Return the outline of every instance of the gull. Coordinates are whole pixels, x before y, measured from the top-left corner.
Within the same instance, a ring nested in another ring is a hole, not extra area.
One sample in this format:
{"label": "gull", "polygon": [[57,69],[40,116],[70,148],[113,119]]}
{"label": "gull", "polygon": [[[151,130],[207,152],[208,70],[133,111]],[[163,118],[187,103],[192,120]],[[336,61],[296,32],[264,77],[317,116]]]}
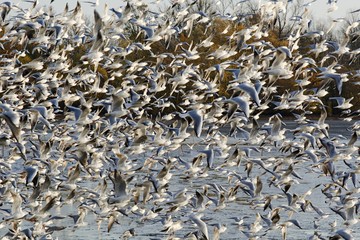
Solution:
{"label": "gull", "polygon": [[212,42],[214,36],[212,33],[210,36],[205,39],[199,44],[198,45],[199,49],[201,47],[207,48],[211,47],[214,43],[215,42]]}
{"label": "gull", "polygon": [[170,199],[165,203],[171,205],[171,209],[168,211],[176,211],[181,207],[188,205],[188,204],[192,197],[191,195],[187,193],[187,189],[185,188],[184,188],[173,194],[171,199]]}
{"label": "gull", "polygon": [[353,199],[348,199],[344,200],[347,201],[344,203],[350,205],[348,206],[343,206],[344,209],[345,207],[345,211],[341,211],[340,209],[337,209],[330,207],[330,209],[340,216],[345,221],[344,224],[348,226],[354,225],[355,224],[359,221],[356,216],[356,209],[358,208],[357,204],[358,206],[357,200]]}
{"label": "gull", "polygon": [[263,227],[261,223],[262,218],[260,214],[258,213],[256,213],[255,221],[254,222],[250,224],[246,224],[248,231],[241,231],[249,238],[255,237],[254,236],[254,234],[258,233]]}
{"label": "gull", "polygon": [[166,162],[164,167],[157,173],[156,178],[157,179],[159,184],[162,186],[166,185],[168,183],[172,176],[172,172],[171,174],[170,170],[172,166],[172,160],[171,162],[170,160]]}
{"label": "gull", "polygon": [[21,195],[17,192],[13,191],[15,190],[10,189],[10,194],[12,198],[12,210],[11,208],[12,219],[18,219],[22,218],[27,215],[27,213],[23,211],[22,203],[23,201]]}
{"label": "gull", "polygon": [[254,195],[254,197],[261,197],[261,192],[263,188],[263,184],[261,180],[260,176],[257,176],[256,181]]}
{"label": "gull", "polygon": [[276,178],[279,179],[280,177],[276,172],[272,171],[268,168],[270,168],[270,165],[265,165],[263,161],[259,159],[252,159],[251,162],[254,163],[258,165],[267,172],[271,174]]}
{"label": "gull", "polygon": [[334,233],[336,233],[335,237],[337,235],[344,239],[345,240],[353,240],[354,238],[351,233],[352,232],[351,229],[341,229],[339,230],[338,230]]}
{"label": "gull", "polygon": [[112,197],[111,195],[108,200],[109,203],[112,204],[118,204],[121,206],[126,206],[128,203],[130,199],[129,199],[127,191],[127,183],[123,178],[119,172],[120,171],[115,170],[114,172],[113,170],[113,175],[112,177],[109,173],[109,177],[113,184],[113,189],[114,193]]}
{"label": "gull", "polygon": [[305,154],[314,162],[312,163],[317,163],[319,161],[318,157],[315,153],[314,150],[305,150],[304,153]]}
{"label": "gull", "polygon": [[218,211],[225,208],[226,207],[226,203],[225,202],[226,198],[225,191],[227,190],[220,189],[222,190],[218,189],[215,188],[216,193],[216,198],[213,198],[209,196],[207,196],[208,199],[215,204],[216,208],[215,207],[214,211]]}
{"label": "gull", "polygon": [[280,114],[276,114],[272,116],[271,116],[269,120],[269,122],[271,125],[270,131],[269,134],[264,140],[270,140],[270,142],[272,142],[276,145],[279,141],[284,139],[285,137],[285,135],[284,134],[286,129],[281,129],[283,123],[280,118],[281,116]]}
{"label": "gull", "polygon": [[305,139],[304,145],[304,149],[307,149],[309,142],[310,142],[312,148],[315,149],[316,143],[316,139],[312,134],[305,132],[303,132],[299,134],[299,136]]}
{"label": "gull", "polygon": [[107,41],[105,40],[101,31],[98,31],[88,54],[82,56],[80,59],[80,61],[81,59],[83,64],[87,64],[91,63],[95,65],[94,66],[95,71],[98,69],[99,63],[103,58],[104,54],[101,50],[102,50],[107,43]]}
{"label": "gull", "polygon": [[154,42],[160,41],[163,38],[160,35],[156,34],[155,33],[154,29],[150,27],[146,26],[139,25],[140,28],[145,31],[146,35],[145,41]]}
{"label": "gull", "polygon": [[95,35],[100,31],[101,31],[103,27],[103,23],[102,19],[100,15],[96,10],[95,8],[94,13],[94,23],[95,21],[94,30],[94,35]]}
{"label": "gull", "polygon": [[89,4],[93,7],[95,7],[99,5],[99,0],[95,0],[97,1],[84,1],[84,3],[88,3]]}
{"label": "gull", "polygon": [[25,166],[26,174],[26,185],[27,185],[31,182],[32,182],[34,187],[36,187],[38,184],[39,176],[38,167],[34,167],[28,166],[26,168]]}
{"label": "gull", "polygon": [[327,137],[329,137],[328,131],[329,127],[329,126],[325,121],[327,117],[327,113],[326,109],[324,105],[320,105],[320,111],[321,109],[320,117],[319,117],[317,125],[320,131]]}
{"label": "gull", "polygon": [[214,151],[213,149],[209,149],[207,150],[203,150],[199,152],[202,153],[206,155],[207,165],[207,166],[209,169],[213,169],[214,157]]}
{"label": "gull", "polygon": [[[339,42],[330,41],[326,41],[326,43],[327,45],[332,47],[335,50],[331,53],[338,55],[339,59],[343,54],[348,53],[349,53],[350,48],[348,47],[347,46],[350,40],[350,36],[349,35],[345,35],[345,36],[342,41],[343,42],[337,43]],[[331,55],[329,56],[333,56],[335,55]],[[349,32],[351,29],[350,27]]]}
{"label": "gull", "polygon": [[83,112],[80,108],[71,106],[67,106],[68,109],[73,113],[74,113],[75,122],[76,124],[79,120]]}
{"label": "gull", "polygon": [[[253,198],[255,197],[255,193],[256,187],[252,179],[242,178],[240,180],[239,178],[241,185],[238,186],[246,193],[246,194],[251,196]],[[258,188],[257,190],[261,190],[260,191],[262,190]]]}
{"label": "gull", "polygon": [[165,218],[162,220],[164,229],[162,230],[161,231],[161,232],[165,232],[171,235],[174,235],[175,232],[183,228],[181,220],[174,222],[172,219],[171,215],[167,215],[167,218]]}
{"label": "gull", "polygon": [[207,226],[205,222],[201,219],[202,215],[195,215],[193,212],[189,217],[197,226],[199,230],[202,234],[203,237],[207,240],[209,240],[209,235]]}
{"label": "gull", "polygon": [[192,72],[191,66],[187,66],[186,69],[180,71],[173,77],[168,80],[168,82],[172,84],[173,86],[171,91],[169,95],[170,96],[172,96],[175,91],[177,90],[178,86],[183,86],[187,84],[189,82],[190,72]]}
{"label": "gull", "polygon": [[227,115],[229,120],[233,116],[237,109],[238,107],[244,113],[247,118],[249,118],[250,114],[250,109],[249,102],[245,97],[241,96],[237,96],[230,99],[225,100],[225,102],[233,104],[230,108]]}
{"label": "gull", "polygon": [[125,107],[125,101],[124,97],[130,96],[126,93],[120,92],[117,93],[112,95],[112,99],[113,99],[111,106],[111,112],[106,115],[109,117],[110,124],[112,125],[115,123],[116,119],[116,118],[125,116],[128,112],[126,108]]}
{"label": "gull", "polygon": [[1,3],[0,6],[0,13],[2,22],[4,22],[6,17],[9,13],[11,9],[12,5],[11,2],[6,2],[8,1]]}
{"label": "gull", "polygon": [[221,46],[215,50],[216,51],[212,53],[207,56],[207,59],[213,59],[215,58],[219,60],[223,60],[231,57],[237,54],[236,47],[236,46],[231,48],[227,48],[227,46],[223,45]]}
{"label": "gull", "polygon": [[78,209],[78,214],[74,215],[69,215],[74,221],[75,227],[83,226],[87,225],[85,221],[84,223],[84,220],[86,216],[87,212],[87,208],[83,206],[79,206]]}
{"label": "gull", "polygon": [[18,143],[21,143],[22,139],[21,135],[20,122],[20,114],[11,110],[12,109],[6,110],[8,108],[1,104],[0,103],[0,108],[4,109],[2,113],[0,113],[0,118],[3,118],[9,127],[11,131],[13,136]]}
{"label": "gull", "polygon": [[159,214],[162,209],[161,208],[157,209],[153,208],[147,211],[146,210],[140,219],[140,222],[145,222],[145,221],[154,219],[159,216]]}
{"label": "gull", "polygon": [[327,12],[330,13],[336,11],[338,9],[338,5],[337,7],[336,2],[332,2],[327,4],[331,4],[330,5],[328,8]]}
{"label": "gull", "polygon": [[32,70],[42,70],[44,66],[44,65],[43,61],[42,61],[38,59],[34,60],[33,60],[25,64],[22,64],[21,68],[28,68]]}
{"label": "gull", "polygon": [[[187,35],[189,38],[191,34],[194,27],[193,28],[194,21],[200,19],[198,18],[203,18],[197,22],[200,23],[205,23],[209,21],[209,19],[204,12],[198,11],[200,12],[195,12],[188,15],[184,20],[185,23],[186,21],[186,25],[181,29],[187,31]],[[205,32],[207,31],[206,29]]]}
{"label": "gull", "polygon": [[[316,212],[322,220],[329,215],[312,204],[308,198],[313,188],[304,193],[293,192],[295,182],[308,189],[309,183],[302,174],[307,171],[323,186],[325,180],[322,209],[331,208],[342,218],[346,227],[352,227],[358,220],[356,212],[359,205],[357,195],[357,136],[360,123],[355,123],[350,129],[351,139],[331,139],[325,103],[329,98],[335,109],[345,110],[344,114],[356,116],[359,112],[349,110],[355,107],[355,97],[344,95],[342,86],[350,76],[356,78],[356,73],[344,72],[342,54],[352,55],[350,60],[355,61],[360,50],[348,50],[349,45],[357,36],[358,21],[346,28],[344,40],[339,43],[325,39],[326,33],[311,29],[308,9],[290,19],[294,27],[286,41],[273,41],[268,28],[273,28],[279,16],[285,13],[287,1],[272,1],[262,5],[258,23],[234,27],[239,18],[230,14],[216,16],[194,10],[192,5],[180,0],[168,9],[173,16],[153,12],[139,0],[129,2],[120,9],[107,9],[103,17],[94,9],[93,25],[86,26],[80,2],[73,11],[55,14],[52,9],[43,7],[12,13],[14,5],[10,0],[0,5],[2,31],[0,48],[4,47],[0,67],[1,74],[0,89],[1,94],[0,115],[4,127],[0,141],[7,159],[0,160],[0,197],[4,214],[10,215],[0,223],[0,228],[9,228],[12,235],[4,238],[51,238],[56,225],[62,221],[59,216],[44,218],[49,213],[59,213],[73,204],[78,208],[73,216],[74,224],[80,227],[90,211],[97,214],[88,221],[106,221],[106,228],[110,233],[122,212],[134,213],[141,220],[132,222],[134,228],[142,228],[141,222],[163,219],[165,237],[173,238],[179,228],[189,229],[189,224],[196,224],[192,238],[217,238],[225,228],[223,223],[209,224],[198,212],[210,210],[228,212],[236,205],[245,216],[239,220],[239,229],[250,238],[276,237],[271,229],[280,230],[285,238],[287,230],[301,231],[301,221],[285,218],[285,214],[301,210],[307,218],[309,208]],[[281,114],[297,113],[300,117],[285,128]],[[292,91],[275,82],[295,75]],[[312,37],[315,43],[305,51],[300,51],[300,42]],[[205,28],[204,35],[196,40],[195,31]],[[271,214],[262,216],[255,211],[258,207]],[[214,166],[218,153],[225,163]],[[129,229],[123,238],[132,236],[134,231],[128,227],[121,231]],[[336,237],[349,238],[340,229]],[[23,216],[30,217],[24,227]],[[251,219],[250,224],[243,224],[243,219]],[[250,205],[236,204],[240,199]],[[223,41],[215,52],[220,36]],[[28,209],[32,210],[33,216],[26,216]],[[214,226],[214,232],[209,234],[209,226]],[[203,127],[208,131],[202,140]],[[323,177],[323,173],[331,175],[331,179]],[[335,88],[336,96],[330,89],[333,84]],[[157,230],[148,228],[149,235]],[[293,224],[300,229],[288,229]],[[191,134],[199,139],[189,140]],[[312,110],[320,115],[314,118]],[[246,193],[239,198],[238,191]],[[301,176],[295,172],[302,168]],[[88,186],[98,186],[94,191]],[[232,237],[230,231],[224,238]],[[214,209],[206,209],[212,205],[216,205]],[[310,81],[317,78],[323,82]],[[282,140],[284,145],[276,146]],[[184,222],[180,215],[187,217]]]}
{"label": "gull", "polygon": [[[140,196],[140,192],[142,189],[143,194],[142,199],[142,203],[145,204],[150,198],[150,191],[152,186],[153,186],[151,181],[145,181],[145,182],[138,184],[135,185],[137,189],[138,193],[134,195],[135,203],[139,202],[138,201]],[[146,219],[149,219],[149,217],[147,217],[146,218]],[[146,216],[142,216],[144,217],[145,219],[145,217]]]}
{"label": "gull", "polygon": [[193,42],[191,42],[188,49],[184,49],[181,45],[180,47],[184,52],[184,54],[182,54],[186,59],[191,60],[195,60],[201,57],[200,56],[198,53],[196,44],[192,49]]}
{"label": "gull", "polygon": [[225,160],[225,162],[219,167],[222,168],[224,166],[239,166],[241,161],[241,159],[243,155],[239,148],[235,148],[235,149],[232,154],[229,155]]}
{"label": "gull", "polygon": [[34,113],[34,117],[32,118],[32,122],[31,126],[32,132],[35,128],[38,120],[44,124],[47,128],[51,130],[52,128],[50,123],[47,119],[47,110],[45,106],[38,105],[33,107],[29,111]]}
{"label": "gull", "polygon": [[321,218],[322,219],[324,219],[328,217],[330,215],[326,213],[323,211],[323,210],[316,206],[311,202],[309,202],[310,205],[313,209]]}
{"label": "gull", "polygon": [[335,147],[334,142],[328,139],[324,138],[321,138],[319,139],[323,147],[325,147],[325,149],[329,157],[332,158],[336,156],[337,154],[336,145]]}
{"label": "gull", "polygon": [[204,194],[198,191],[196,191],[196,195],[192,200],[192,204],[194,209],[195,209],[199,212],[204,211],[206,207],[206,203]]}
{"label": "gull", "polygon": [[347,144],[348,147],[352,147],[354,144],[355,143],[357,142],[358,138],[357,131],[354,131],[348,143]]}
{"label": "gull", "polygon": [[135,236],[135,228],[131,228],[123,232],[120,238],[123,239],[129,239],[131,237]]}
{"label": "gull", "polygon": [[226,225],[225,224],[215,223],[217,224],[212,224],[210,225],[214,226],[213,235],[213,239],[215,240],[219,240],[220,238],[220,234],[225,232],[227,229]]}
{"label": "gull", "polygon": [[[315,53],[315,55],[316,59],[319,55],[319,54],[328,50],[328,47],[326,45],[326,39],[325,39],[321,41],[316,43],[311,47],[313,48],[309,51]],[[327,30],[329,31],[332,29]]]}
{"label": "gull", "polygon": [[185,113],[179,113],[179,116],[183,118],[188,116],[193,120],[194,126],[194,131],[196,136],[199,137],[201,136],[201,134],[203,126],[203,115],[202,110],[193,109],[195,110],[191,110],[184,114]]}
{"label": "gull", "polygon": [[111,8],[110,11],[111,11],[116,15],[118,19],[121,19],[123,16],[122,12],[115,10],[117,9]]}
{"label": "gull", "polygon": [[255,102],[258,107],[260,106],[260,101],[258,93],[254,86],[255,85],[253,85],[249,83],[245,82],[238,85],[239,90],[240,89],[249,95],[250,98]]}
{"label": "gull", "polygon": [[3,133],[5,134],[0,134],[0,144],[2,147],[2,158],[5,159],[5,147],[10,145],[10,135]]}
{"label": "gull", "polygon": [[344,110],[351,108],[354,105],[349,102],[355,97],[352,97],[348,99],[346,99],[342,97],[331,97],[328,99],[335,100],[336,100],[338,105],[334,107],[336,108]]}
{"label": "gull", "polygon": [[309,7],[311,5],[313,5],[311,4],[315,2],[318,0],[312,0],[303,4],[304,7]]}
{"label": "gull", "polygon": [[350,12],[351,14],[354,13],[360,12],[360,9],[355,9],[357,10],[354,10]]}
{"label": "gull", "polygon": [[177,158],[180,162],[180,164],[184,165],[186,169],[186,171],[187,172],[184,172],[189,174],[188,177],[192,177],[193,176],[201,170],[201,168],[199,166],[201,162],[202,158],[202,155],[199,155],[194,158],[193,159],[191,164],[187,162],[180,157],[177,157]]}
{"label": "gull", "polygon": [[107,228],[107,232],[110,232],[114,224],[114,223],[118,223],[117,220],[119,216],[121,211],[113,210],[112,210],[109,215],[108,218],[109,216],[109,220]]}
{"label": "gull", "polygon": [[279,228],[280,226],[282,234],[282,239],[286,239],[287,237],[287,227],[291,225],[295,225],[296,226],[300,229],[303,229],[300,225],[298,221],[295,219],[290,219],[285,222],[281,224],[280,224]]}
{"label": "gull", "polygon": [[79,177],[81,173],[80,165],[81,164],[77,163],[75,168],[70,172],[68,173],[68,177],[67,182],[70,184],[65,186],[68,187],[69,187],[71,191],[72,190],[75,188],[76,188],[76,184],[74,184],[75,182]]}

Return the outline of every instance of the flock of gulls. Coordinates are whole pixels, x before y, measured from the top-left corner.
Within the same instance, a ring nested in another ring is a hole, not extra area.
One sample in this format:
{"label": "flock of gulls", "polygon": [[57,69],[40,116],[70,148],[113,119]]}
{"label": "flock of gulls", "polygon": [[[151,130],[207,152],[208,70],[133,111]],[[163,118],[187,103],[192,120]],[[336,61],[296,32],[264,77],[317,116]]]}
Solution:
{"label": "flock of gulls", "polygon": [[[312,31],[308,11],[304,6],[304,12],[291,18],[294,26],[284,46],[275,46],[265,39],[275,26],[277,17],[286,10],[287,1],[269,1],[259,5],[258,22],[227,35],[233,25],[252,17],[211,14],[193,10],[194,2],[188,5],[177,0],[163,13],[153,12],[142,1],[132,1],[117,9],[107,7],[101,15],[94,9],[94,25],[86,21],[79,1],[74,9],[65,8],[60,14],[54,13],[51,6],[39,6],[35,0],[25,10],[10,2],[0,3],[1,20],[0,107],[1,128],[0,193],[0,239],[83,239],[87,238],[184,239],[354,239],[358,236],[359,206],[358,182],[359,164],[359,145],[357,139],[360,123],[355,119],[360,113],[343,94],[343,83],[357,77],[357,73],[349,72],[338,62],[343,56],[355,61],[360,51],[348,48],[349,42],[360,34],[356,31],[359,21],[349,25],[341,42],[326,40],[324,31]],[[329,98],[348,126],[341,135],[332,133],[327,117],[329,106],[323,100],[332,89],[337,94]],[[221,34],[226,40],[224,45],[213,50],[213,26],[216,18],[230,23]],[[196,26],[204,26],[204,35],[190,43],[180,41],[180,36],[190,37]],[[280,80],[293,81],[294,89],[278,94]],[[307,56],[300,55],[301,41],[306,38],[313,42]],[[175,45],[175,51],[158,53],[152,47],[158,44],[169,50]],[[75,62],[75,52],[86,45],[86,52]],[[222,95],[219,86],[230,75],[230,79]],[[201,60],[215,62],[205,70]],[[319,84],[310,88],[314,76]],[[129,30],[137,37],[130,41]],[[129,57],[137,54],[139,58],[131,61]],[[336,6],[336,1],[329,1],[330,6]]]}

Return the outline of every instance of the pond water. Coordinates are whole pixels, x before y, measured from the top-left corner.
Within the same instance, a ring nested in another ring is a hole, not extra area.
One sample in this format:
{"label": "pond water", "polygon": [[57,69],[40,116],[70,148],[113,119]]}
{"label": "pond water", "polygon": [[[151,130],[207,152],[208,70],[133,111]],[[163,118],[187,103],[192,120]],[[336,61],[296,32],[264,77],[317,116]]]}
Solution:
{"label": "pond water", "polygon": [[[246,239],[251,237],[263,239],[281,239],[282,233],[286,229],[287,239],[307,239],[317,235],[327,239],[337,231],[347,229],[355,239],[360,239],[360,232],[356,224],[345,225],[345,221],[330,208],[343,211],[340,198],[350,196],[358,202],[357,179],[354,185],[350,180],[342,186],[343,174],[352,172],[357,176],[357,171],[348,167],[343,160],[347,157],[347,162],[358,167],[359,157],[357,151],[349,155],[346,146],[347,140],[339,135],[350,138],[351,132],[346,130],[351,124],[341,121],[329,120],[331,138],[336,147],[337,155],[333,160],[335,171],[333,175],[324,173],[322,161],[329,159],[320,146],[313,146],[319,159],[315,164],[307,155],[296,155],[295,148],[285,152],[271,144],[257,145],[248,145],[236,138],[223,136],[218,143],[209,144],[195,137],[190,137],[179,150],[165,152],[162,157],[156,157],[152,149],[140,154],[127,154],[130,169],[121,171],[125,178],[133,175],[126,188],[131,201],[124,207],[107,203],[107,196],[111,195],[113,187],[108,175],[111,171],[90,175],[83,171],[76,181],[75,198],[69,199],[72,190],[67,190],[61,186],[62,180],[53,178],[51,187],[43,192],[42,198],[37,202],[43,207],[47,196],[51,196],[51,192],[58,192],[60,195],[54,207],[42,217],[37,217],[36,223],[26,220],[22,220],[19,231],[30,228],[34,231],[43,227],[61,227],[65,229],[55,231],[47,238],[70,239],[113,239],[126,238],[126,231],[134,229],[134,239],[195,238],[190,233],[195,232],[199,229],[191,220],[191,214],[200,214],[208,229],[210,239],[216,239],[215,229],[218,224],[227,229],[220,233],[220,239]],[[188,163],[207,147],[216,149],[224,143],[229,146],[228,153],[232,154],[236,148],[243,149],[256,146],[260,152],[253,150],[248,157],[243,150],[239,165],[224,165],[227,156],[221,156],[215,150],[213,168],[206,170],[207,161],[204,157],[199,167],[200,171],[190,178],[185,167],[177,157]],[[169,180],[167,189],[163,193],[163,200],[157,199],[152,186],[149,199],[144,204],[140,193],[139,203],[135,204],[133,198],[139,186],[148,180],[151,175],[156,176],[164,166],[161,159],[169,159],[173,162],[168,173],[173,175]],[[189,202],[176,209],[173,203],[175,194],[181,190]],[[249,181],[256,186],[258,179],[263,183],[260,195],[252,196],[249,190]],[[285,120],[289,142],[302,143],[301,139],[291,138],[295,124]],[[34,191],[31,185],[26,187],[19,180],[18,187],[23,189],[22,196],[26,198]],[[203,193],[204,208],[194,206],[193,201],[196,197],[196,192]],[[272,173],[285,174],[291,165],[296,176],[290,173],[287,180],[282,177],[277,180]],[[179,230],[171,231],[164,226],[164,220],[171,218]],[[290,205],[284,192],[288,181],[290,188],[287,193],[299,199]],[[8,231],[10,225],[4,220],[1,225],[0,236],[4,236]],[[83,220],[75,224],[74,216],[79,214],[81,208],[86,212]],[[12,205],[11,200],[2,202],[1,209],[11,209]],[[149,159],[153,159],[154,164],[150,167],[139,168]],[[108,233],[108,222],[115,215],[116,221]],[[24,211],[32,213],[27,203],[29,199],[23,200]],[[264,209],[265,200],[271,198],[271,207]],[[153,218],[144,219],[151,210],[155,211]],[[294,218],[298,221],[300,228],[290,223]],[[102,195],[99,186],[103,186],[105,181],[107,185]],[[229,191],[237,188],[237,192],[230,197]],[[219,203],[221,193],[225,196],[224,202]],[[14,172],[22,169],[16,169],[16,160],[12,168]],[[247,175],[247,169],[252,163],[252,170]],[[265,166],[266,170],[258,165],[260,160]],[[239,225],[234,218],[243,219]],[[2,219],[7,220],[7,215],[3,214]],[[302,209],[303,203],[307,203],[307,207]],[[228,129],[220,129],[225,134]],[[266,219],[270,219],[270,224],[266,224]],[[71,172],[68,168],[59,168]],[[354,219],[359,219],[357,213]],[[281,218],[276,222],[275,217]]]}

